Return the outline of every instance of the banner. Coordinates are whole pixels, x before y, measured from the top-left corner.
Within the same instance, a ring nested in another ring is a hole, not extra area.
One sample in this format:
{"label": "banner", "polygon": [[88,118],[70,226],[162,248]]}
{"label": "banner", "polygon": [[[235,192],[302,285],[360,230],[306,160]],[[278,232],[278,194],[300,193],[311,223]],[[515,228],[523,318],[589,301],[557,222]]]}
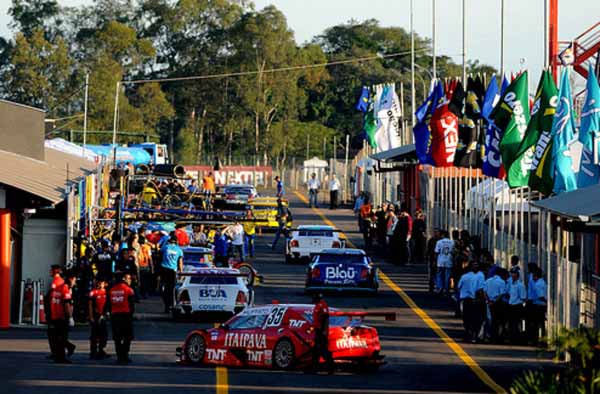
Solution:
{"label": "banner", "polygon": [[504,179],[506,174],[502,161],[502,157],[500,151],[501,130],[494,125],[491,121],[486,129],[484,154],[483,157],[482,171],[484,175],[500,179]]}
{"label": "banner", "polygon": [[444,100],[437,108],[431,119],[430,128],[431,126],[431,157],[436,167],[452,167],[454,163],[454,159],[458,141],[458,119],[457,115],[451,112],[448,107],[448,101]]}
{"label": "banner", "polygon": [[203,176],[211,172],[212,172],[215,179],[215,184],[221,186],[231,184],[253,184],[265,186],[268,186],[273,176],[272,166],[224,166],[218,171],[214,171],[211,166],[184,166],[187,176],[201,181]]}
{"label": "banner", "polygon": [[600,183],[600,166],[594,163],[594,151],[597,156],[600,152],[600,87],[592,66],[590,64],[586,86],[587,92],[586,99],[581,114],[581,119],[579,136],[579,140],[582,145],[582,154],[580,162],[580,167],[577,180],[579,188]]}
{"label": "banner", "polygon": [[545,70],[542,74],[537,88],[531,116],[526,132],[517,154],[515,160],[507,172],[507,180],[511,188],[519,187],[528,185],[531,171],[535,171],[543,154],[543,150],[536,156],[536,146],[541,135],[549,136],[551,132],[553,119],[555,113],[558,100],[557,94],[558,90],[554,82],[552,75],[549,70]]}
{"label": "banner", "polygon": [[401,108],[399,100],[395,90],[394,84],[386,84],[384,85],[377,85],[375,90],[376,94],[375,99],[374,111],[377,117],[377,130],[375,134],[376,152],[386,151],[401,146],[401,126],[400,122],[401,116]]}
{"label": "banner", "polygon": [[416,154],[418,159],[421,164],[434,164],[431,155],[430,146],[431,148],[431,136],[430,121],[433,113],[437,105],[438,99],[444,95],[443,90],[442,83],[435,80],[432,90],[427,98],[416,111],[415,115],[417,123],[414,127],[413,130]]}

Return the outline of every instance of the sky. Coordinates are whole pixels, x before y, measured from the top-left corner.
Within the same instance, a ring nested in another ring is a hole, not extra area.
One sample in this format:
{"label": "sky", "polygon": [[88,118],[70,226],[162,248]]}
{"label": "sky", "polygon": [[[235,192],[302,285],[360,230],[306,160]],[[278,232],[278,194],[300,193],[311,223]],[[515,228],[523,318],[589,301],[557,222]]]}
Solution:
{"label": "sky", "polygon": [[[400,26],[408,30],[410,22],[410,0],[254,0],[257,10],[272,3],[285,14],[299,44],[309,41],[329,27],[354,19],[360,21],[373,18],[379,20],[382,26]],[[521,63],[530,70],[530,85],[534,89],[543,66],[543,14],[544,0],[505,0],[505,70],[515,72],[521,70]],[[467,57],[500,68],[500,0],[466,0],[467,23],[466,44]],[[463,0],[436,0],[436,45],[438,54],[451,56],[457,64],[462,62],[462,30],[461,5]],[[571,40],[600,19],[600,0],[559,0],[559,40]],[[432,36],[432,0],[414,0],[414,27],[417,34],[428,37]],[[7,14],[11,0],[0,0],[0,35],[5,36],[12,34],[7,26],[11,19]],[[90,4],[92,0],[59,0],[59,4],[66,6]]]}

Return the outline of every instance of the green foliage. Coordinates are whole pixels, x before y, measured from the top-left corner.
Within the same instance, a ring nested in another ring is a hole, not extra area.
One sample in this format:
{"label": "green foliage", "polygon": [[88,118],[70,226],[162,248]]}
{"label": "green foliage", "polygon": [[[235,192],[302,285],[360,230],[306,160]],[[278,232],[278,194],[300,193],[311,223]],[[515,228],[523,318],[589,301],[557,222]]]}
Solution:
{"label": "green foliage", "polygon": [[585,394],[600,393],[600,331],[592,328],[582,326],[576,329],[570,330],[563,328],[554,339],[550,341],[550,346],[554,348],[556,361],[564,360],[568,356],[569,361],[554,370],[528,371],[514,381],[510,390],[511,394],[556,393],[566,393]]}
{"label": "green foliage", "polygon": [[[1,95],[12,100],[46,109],[50,118],[83,113],[83,88],[85,73],[90,75],[88,125],[89,129],[112,130],[117,81],[222,74],[250,71],[251,75],[212,78],[190,81],[155,84],[123,84],[119,92],[118,129],[154,135],[174,150],[179,161],[187,163],[210,160],[217,154],[226,163],[235,161],[271,163],[282,167],[292,158],[303,159],[306,154],[306,138],[310,135],[310,155],[322,155],[323,137],[330,147],[333,136],[358,135],[362,127],[362,115],[354,107],[362,86],[385,82],[402,82],[409,92],[410,34],[400,27],[382,27],[376,20],[352,21],[329,28],[307,45],[298,45],[284,15],[273,5],[257,11],[250,0],[95,0],[90,6],[60,7],[56,0],[14,0],[10,11],[17,34],[10,40],[0,40],[0,67]],[[431,65],[428,39],[417,36],[417,97],[422,97],[430,78],[426,71]],[[276,72],[268,70],[331,62],[400,52],[407,54],[370,61]],[[463,70],[446,56],[437,58],[438,74],[442,77],[460,75]],[[488,72],[492,69],[473,61],[469,66],[471,72]],[[82,118],[77,117],[62,125],[65,129],[82,127]],[[404,94],[405,116],[410,117],[410,94]],[[90,142],[110,142],[110,136],[89,136]],[[120,137],[120,143],[129,141]]]}

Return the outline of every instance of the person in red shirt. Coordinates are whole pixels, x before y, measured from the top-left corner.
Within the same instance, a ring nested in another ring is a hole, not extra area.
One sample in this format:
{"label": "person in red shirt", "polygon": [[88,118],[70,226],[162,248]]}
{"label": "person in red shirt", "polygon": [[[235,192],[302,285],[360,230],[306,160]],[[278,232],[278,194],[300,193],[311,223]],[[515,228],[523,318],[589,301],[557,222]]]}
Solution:
{"label": "person in red shirt", "polygon": [[178,245],[181,247],[189,246],[190,242],[189,236],[187,233],[185,224],[177,224],[175,232],[175,236],[177,237]]}
{"label": "person in red shirt", "polygon": [[107,281],[103,278],[99,278],[95,287],[89,294],[88,308],[90,327],[90,359],[104,359],[110,357],[104,350],[106,346],[108,338],[106,321],[104,312],[106,300],[106,291]]}
{"label": "person in red shirt", "polygon": [[[50,299],[52,290],[56,289],[64,283],[64,280],[61,275],[62,271],[61,266],[57,264],[53,264],[55,265],[51,265],[50,272],[51,281],[50,286],[47,292],[44,297],[44,311],[50,311]],[[48,324],[47,329],[47,333],[49,345],[51,353],[47,358],[51,359],[54,357],[54,353],[52,351],[52,337],[54,330],[52,329],[50,324]]]}
{"label": "person in red shirt", "polygon": [[329,373],[333,373],[334,368],[332,356],[328,348],[329,316],[329,310],[328,306],[321,293],[314,296],[313,301],[315,304],[313,311],[313,325],[315,332],[315,341],[312,354],[312,367],[314,371],[318,371],[320,364],[320,359],[323,358],[326,364],[326,368]]}
{"label": "person in red shirt", "polygon": [[127,364],[131,362],[129,356],[130,346],[133,339],[133,324],[134,302],[134,290],[130,287],[131,281],[131,275],[125,273],[120,273],[116,276],[120,279],[109,291],[105,307],[105,311],[111,314],[111,321],[113,338],[117,355],[117,363],[122,364]]}
{"label": "person in red shirt", "polygon": [[73,317],[73,302],[72,298],[71,287],[75,284],[76,276],[74,272],[67,273],[65,282],[50,290],[49,297],[50,308],[49,309],[49,321],[48,326],[50,346],[54,361],[57,363],[72,363],[66,358],[65,351],[65,347],[68,351],[68,356],[72,355],[76,346],[68,341],[69,327],[74,327],[75,323]]}

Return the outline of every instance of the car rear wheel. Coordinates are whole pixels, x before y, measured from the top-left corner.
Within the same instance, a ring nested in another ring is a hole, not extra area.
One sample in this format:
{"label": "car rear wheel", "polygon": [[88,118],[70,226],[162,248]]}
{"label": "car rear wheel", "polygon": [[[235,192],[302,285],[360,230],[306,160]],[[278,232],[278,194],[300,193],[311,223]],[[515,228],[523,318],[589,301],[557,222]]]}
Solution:
{"label": "car rear wheel", "polygon": [[273,353],[273,363],[276,368],[285,370],[290,368],[294,365],[295,359],[295,354],[294,347],[292,343],[289,339],[284,338],[279,341],[275,346]]}
{"label": "car rear wheel", "polygon": [[187,360],[194,364],[201,364],[204,358],[204,355],[206,351],[206,342],[203,336],[199,334],[193,334],[188,340],[185,348],[186,356]]}

